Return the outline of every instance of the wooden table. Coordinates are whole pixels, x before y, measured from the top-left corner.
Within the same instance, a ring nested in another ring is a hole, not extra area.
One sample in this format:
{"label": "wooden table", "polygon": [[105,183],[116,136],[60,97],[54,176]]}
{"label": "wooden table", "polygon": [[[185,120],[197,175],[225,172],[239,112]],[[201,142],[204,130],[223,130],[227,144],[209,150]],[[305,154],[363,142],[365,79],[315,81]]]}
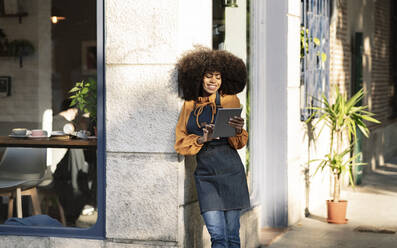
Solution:
{"label": "wooden table", "polygon": [[93,149],[97,149],[97,139],[67,139],[45,138],[39,138],[41,139],[33,138],[14,138],[6,136],[0,136],[0,147],[23,147],[46,148],[72,148]]}

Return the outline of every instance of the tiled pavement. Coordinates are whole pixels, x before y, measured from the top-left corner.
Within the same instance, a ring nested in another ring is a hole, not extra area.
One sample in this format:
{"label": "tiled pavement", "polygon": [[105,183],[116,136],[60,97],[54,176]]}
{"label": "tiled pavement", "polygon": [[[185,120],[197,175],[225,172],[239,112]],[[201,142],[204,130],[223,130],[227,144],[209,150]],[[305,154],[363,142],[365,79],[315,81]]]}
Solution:
{"label": "tiled pavement", "polygon": [[[355,190],[349,188],[343,192],[343,198],[348,199],[348,204],[347,217],[349,220],[348,224],[338,225],[327,223],[325,205],[318,209],[311,210],[311,216],[304,219],[295,225],[291,227],[284,233],[273,239],[269,247],[274,248],[335,248],[339,247],[348,248],[397,248],[397,205],[397,157],[376,171],[365,175],[362,185],[356,187]],[[356,229],[366,230],[370,232],[360,232]],[[391,232],[391,234],[381,233],[383,232]]]}

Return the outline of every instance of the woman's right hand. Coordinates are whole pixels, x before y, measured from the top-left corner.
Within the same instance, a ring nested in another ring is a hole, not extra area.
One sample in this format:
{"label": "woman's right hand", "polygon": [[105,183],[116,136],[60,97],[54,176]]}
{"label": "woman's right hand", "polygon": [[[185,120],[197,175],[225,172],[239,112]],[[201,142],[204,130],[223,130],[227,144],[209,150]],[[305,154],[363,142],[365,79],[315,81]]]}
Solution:
{"label": "woman's right hand", "polygon": [[204,143],[212,140],[212,134],[214,130],[214,124],[208,124],[210,125],[206,125],[203,129],[203,136],[200,136],[197,140],[198,143],[200,144],[204,144]]}

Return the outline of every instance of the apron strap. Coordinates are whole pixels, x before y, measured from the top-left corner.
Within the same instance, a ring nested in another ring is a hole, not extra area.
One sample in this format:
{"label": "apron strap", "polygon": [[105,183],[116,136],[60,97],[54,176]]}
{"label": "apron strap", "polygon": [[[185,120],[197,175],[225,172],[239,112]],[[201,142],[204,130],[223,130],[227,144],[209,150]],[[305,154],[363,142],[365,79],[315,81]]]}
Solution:
{"label": "apron strap", "polygon": [[216,100],[215,101],[217,110],[218,108],[222,108],[221,105],[220,95],[217,90],[216,95]]}
{"label": "apron strap", "polygon": [[[216,112],[218,108],[222,108],[221,104],[220,95],[217,90],[216,95],[215,103],[216,105]],[[198,116],[201,112],[196,116],[196,122],[198,127],[201,128],[201,126],[198,122]],[[192,113],[194,113],[195,115],[196,107],[196,102],[194,102],[194,105]],[[215,122],[214,121],[213,119],[211,122],[211,124]],[[214,116],[211,118],[214,119],[214,117]]]}

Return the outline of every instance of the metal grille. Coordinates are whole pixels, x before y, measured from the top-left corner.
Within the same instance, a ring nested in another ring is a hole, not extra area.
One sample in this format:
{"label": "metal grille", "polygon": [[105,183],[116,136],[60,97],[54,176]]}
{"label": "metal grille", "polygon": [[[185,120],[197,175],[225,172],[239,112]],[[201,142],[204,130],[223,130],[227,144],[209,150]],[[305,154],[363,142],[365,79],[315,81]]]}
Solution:
{"label": "metal grille", "polygon": [[301,46],[301,120],[304,121],[314,112],[309,107],[319,107],[321,98],[323,93],[328,97],[329,85],[329,62],[330,58],[329,53],[329,33],[331,9],[331,0],[302,0]]}

